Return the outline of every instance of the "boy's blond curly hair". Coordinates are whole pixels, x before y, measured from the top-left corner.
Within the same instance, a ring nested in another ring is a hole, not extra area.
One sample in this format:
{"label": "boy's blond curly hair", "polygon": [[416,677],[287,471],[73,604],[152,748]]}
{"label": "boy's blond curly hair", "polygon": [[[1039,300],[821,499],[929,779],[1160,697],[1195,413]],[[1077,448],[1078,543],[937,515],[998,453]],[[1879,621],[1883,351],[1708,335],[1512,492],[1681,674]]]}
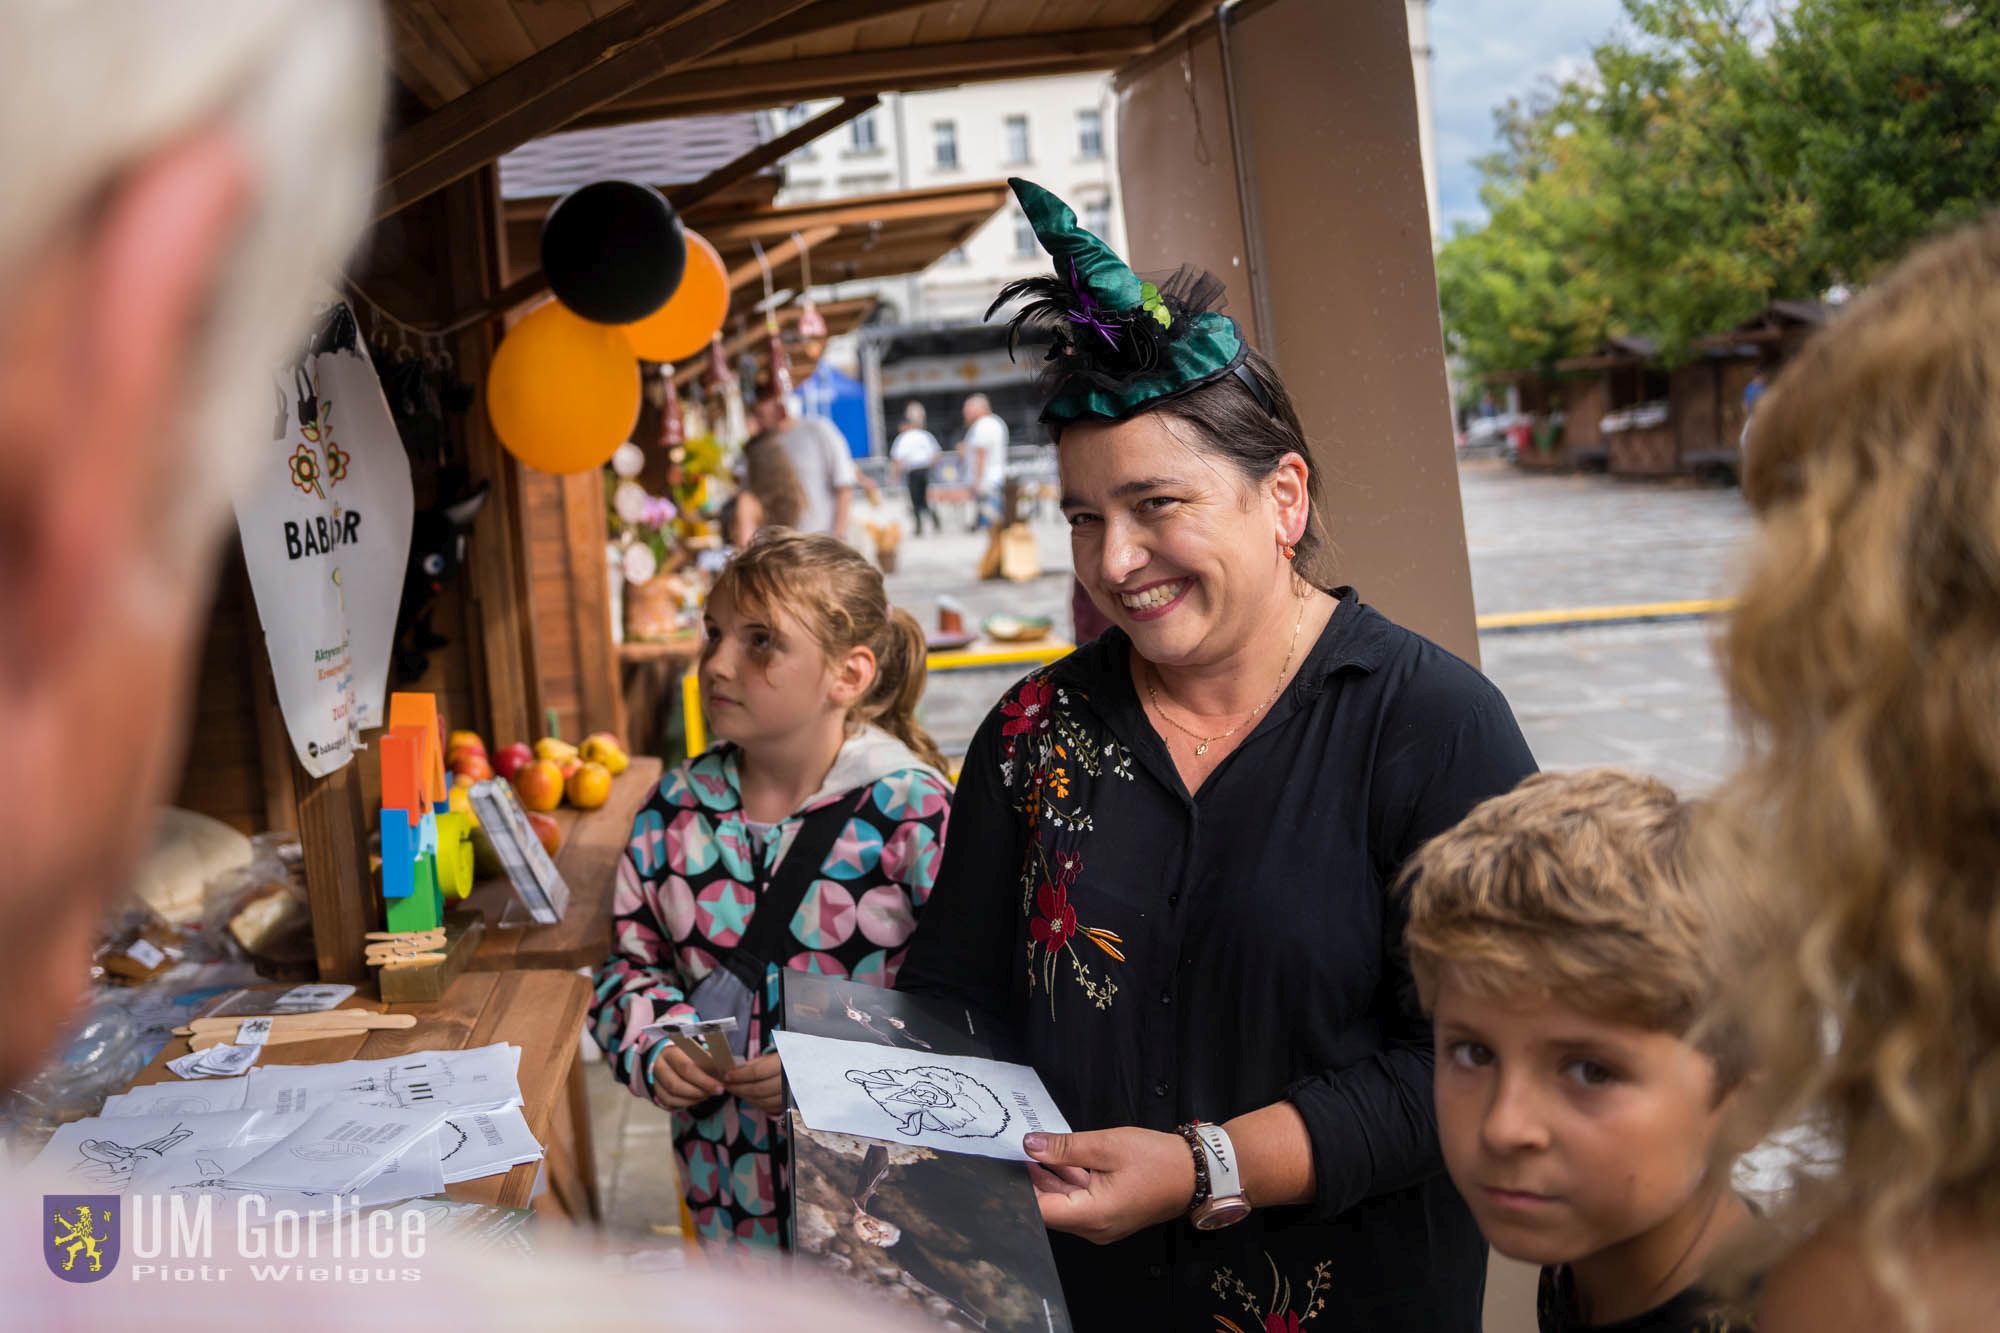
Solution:
{"label": "boy's blond curly hair", "polygon": [[1475,807],[1460,824],[1423,845],[1402,874],[1410,914],[1404,941],[1425,1009],[1435,1004],[1438,972],[1448,964],[1461,983],[1491,993],[1541,992],[1583,1011],[1692,1039],[1716,1064],[1719,1091],[1732,1087],[1743,1071],[1739,1043],[1702,1021],[1717,991],[1711,914],[1696,881],[1691,807],[1662,781],[1611,769],[1538,774]]}

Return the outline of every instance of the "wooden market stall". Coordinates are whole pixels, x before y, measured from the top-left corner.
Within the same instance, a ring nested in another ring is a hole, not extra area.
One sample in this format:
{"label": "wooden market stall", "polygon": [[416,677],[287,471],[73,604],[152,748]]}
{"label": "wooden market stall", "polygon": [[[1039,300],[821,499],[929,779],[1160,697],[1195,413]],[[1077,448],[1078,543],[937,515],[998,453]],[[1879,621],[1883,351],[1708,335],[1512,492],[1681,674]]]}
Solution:
{"label": "wooden market stall", "polygon": [[[773,209],[771,165],[795,146],[868,109],[877,92],[1110,67],[1172,43],[1214,9],[1216,0],[1109,0],[1084,7],[1001,0],[978,6],[916,0],[386,0],[393,47],[391,124],[370,231],[344,292],[379,367],[411,368],[441,405],[432,440],[412,453],[415,504],[420,517],[478,490],[486,499],[465,534],[463,565],[444,579],[428,614],[435,640],[398,688],[434,694],[451,727],[475,730],[498,744],[542,734],[550,717],[567,736],[624,727],[604,562],[604,488],[596,472],[560,479],[526,469],[503,448],[487,419],[481,393],[509,315],[546,289],[521,235],[547,200],[503,203],[498,158],[551,132],[839,96],[840,106],[776,139],[746,146],[671,193],[675,206],[729,256],[731,286],[804,283],[807,262],[816,281],[912,271],[964,240],[1006,197],[995,183],[807,209]],[[368,985],[362,937],[384,919],[369,843],[380,792],[373,731],[361,734],[359,759],[316,778],[299,762],[281,710],[256,605],[240,554],[226,564],[207,627],[187,761],[174,801],[246,832],[296,830],[301,847],[317,976]],[[602,809],[568,816],[561,868],[576,897],[560,927],[502,928],[506,894],[497,884],[478,889],[469,907],[486,925],[472,965],[407,1031],[285,1047],[282,1060],[317,1062],[508,1039],[521,1045],[530,1125],[549,1144],[551,1193],[560,1212],[592,1213],[590,1153],[574,1055],[588,990],[569,970],[596,962],[608,943],[611,878],[632,812],[659,772],[657,761],[637,760]],[[454,1187],[454,1193],[526,1204],[534,1172],[518,1168],[494,1189]],[[859,323],[867,304],[828,307],[830,330]]]}

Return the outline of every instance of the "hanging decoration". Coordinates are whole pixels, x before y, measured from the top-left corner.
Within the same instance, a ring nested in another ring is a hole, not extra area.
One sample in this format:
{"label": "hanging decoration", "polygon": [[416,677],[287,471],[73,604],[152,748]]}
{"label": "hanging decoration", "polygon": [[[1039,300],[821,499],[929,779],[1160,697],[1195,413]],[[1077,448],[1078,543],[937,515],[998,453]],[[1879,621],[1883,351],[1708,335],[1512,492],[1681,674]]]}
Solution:
{"label": "hanging decoration", "polygon": [[436,502],[415,516],[398,617],[395,651],[396,682],[405,686],[420,680],[429,668],[429,654],[445,646],[449,641],[432,629],[432,613],[437,598],[465,564],[470,527],[486,500],[491,485],[486,480],[470,487],[464,468],[450,467],[438,474]]}
{"label": "hanging decoration", "polygon": [[643,360],[670,364],[695,355],[722,328],[729,309],[730,287],[727,271],[713,246],[693,230],[685,230],[685,267],[678,287],[664,305],[646,317],[621,325],[633,352]]}
{"label": "hanging decoration", "polygon": [[824,352],[828,329],[826,320],[813,301],[809,243],[803,235],[794,231],[793,238],[799,246],[802,270],[800,311],[797,322],[797,333],[806,356],[816,364]]}
{"label": "hanging decoration", "polygon": [[336,303],[303,357],[282,372],[274,388],[279,409],[269,453],[234,497],[239,534],[288,735],[301,765],[314,777],[325,776],[348,763],[358,731],[381,724],[401,585],[410,542],[414,503],[409,462],[370,360],[361,349],[352,312]]}
{"label": "hanging decoration", "polygon": [[590,322],[569,311],[560,301],[549,301],[533,310],[508,332],[494,356],[487,382],[487,408],[495,430],[505,447],[524,463],[548,473],[566,474],[598,469],[629,436],[640,412],[640,374],[627,339],[618,328]]}
{"label": "hanging decoration", "polygon": [[688,250],[681,222],[666,199],[654,188],[626,180],[604,180],[580,187],[556,202],[544,223],[540,246],[542,268],[556,297],[573,312],[596,323],[623,325],[644,320],[662,309],[682,283]]}

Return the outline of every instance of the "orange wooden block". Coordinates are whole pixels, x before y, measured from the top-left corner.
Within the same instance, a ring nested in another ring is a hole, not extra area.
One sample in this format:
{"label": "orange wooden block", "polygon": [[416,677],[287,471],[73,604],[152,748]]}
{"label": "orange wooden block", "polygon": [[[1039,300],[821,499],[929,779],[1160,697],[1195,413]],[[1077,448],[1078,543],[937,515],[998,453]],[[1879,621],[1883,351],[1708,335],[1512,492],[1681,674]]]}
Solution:
{"label": "orange wooden block", "polygon": [[377,742],[382,783],[382,803],[386,818],[389,811],[402,811],[411,825],[419,823],[423,814],[431,808],[426,798],[426,776],[423,764],[425,728],[391,727]]}
{"label": "orange wooden block", "polygon": [[433,805],[445,803],[450,795],[444,768],[443,739],[443,721],[437,708],[435,694],[413,692],[395,692],[390,695],[388,723],[391,729],[421,728],[424,734],[422,763],[425,776],[423,788],[425,799]]}

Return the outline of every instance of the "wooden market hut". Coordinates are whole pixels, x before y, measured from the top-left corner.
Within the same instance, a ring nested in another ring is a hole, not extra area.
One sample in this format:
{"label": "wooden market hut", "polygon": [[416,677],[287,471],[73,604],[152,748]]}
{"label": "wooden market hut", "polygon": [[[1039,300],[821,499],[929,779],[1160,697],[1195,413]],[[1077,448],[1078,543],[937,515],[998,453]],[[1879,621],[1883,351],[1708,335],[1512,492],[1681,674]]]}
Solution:
{"label": "wooden market hut", "polygon": [[[1232,313],[1281,367],[1320,459],[1341,478],[1324,520],[1340,537],[1342,570],[1393,616],[1476,662],[1470,585],[1458,501],[1403,7],[1246,0],[1218,13],[1216,0],[985,0],[385,0],[393,48],[392,120],[369,239],[350,291],[449,362],[450,373],[477,392],[509,313],[541,290],[499,191],[498,158],[550,132],[839,97],[841,107],[718,166],[675,201],[722,246],[803,229],[804,218],[759,206],[757,173],[880,92],[1114,68],[1120,171],[1135,266],[1146,271],[1194,261],[1228,278]],[[439,597],[434,624],[446,640],[414,688],[434,691],[450,718],[498,742],[538,735],[553,707],[570,735],[616,724],[617,680],[605,605],[601,498],[577,484],[532,475],[501,448],[477,402],[452,423],[454,460],[489,491],[461,578]],[[204,647],[192,742],[176,801],[248,831],[296,829],[302,843],[318,970],[325,980],[364,980],[362,935],[382,919],[368,852],[375,765],[365,759],[314,780],[294,760],[240,558],[220,580]],[[627,783],[610,808],[577,822],[559,863],[578,897],[559,940],[518,929],[482,946],[479,982],[435,1030],[458,1042],[517,1039],[542,1083],[530,1124],[551,1146],[551,1172],[566,1211],[588,1212],[589,1149],[573,1056],[587,992],[573,971],[602,953],[610,880],[640,783]],[[851,200],[813,253],[864,271],[902,206],[894,198]],[[510,1174],[498,1201],[525,1203],[534,1169]],[[412,1049],[380,1032],[352,1050],[374,1055]],[[426,507],[436,478],[419,476],[417,507]],[[1327,218],[1340,218],[1340,244],[1328,244]]]}
{"label": "wooden market hut", "polygon": [[1555,369],[1572,377],[1572,389],[1567,407],[1564,440],[1565,454],[1580,467],[1603,461],[1613,472],[1643,472],[1663,456],[1671,461],[1674,451],[1670,432],[1661,423],[1634,427],[1644,409],[1664,402],[1668,390],[1667,375],[1654,361],[1656,347],[1652,339],[1636,336],[1607,337],[1590,355],[1558,361]]}

